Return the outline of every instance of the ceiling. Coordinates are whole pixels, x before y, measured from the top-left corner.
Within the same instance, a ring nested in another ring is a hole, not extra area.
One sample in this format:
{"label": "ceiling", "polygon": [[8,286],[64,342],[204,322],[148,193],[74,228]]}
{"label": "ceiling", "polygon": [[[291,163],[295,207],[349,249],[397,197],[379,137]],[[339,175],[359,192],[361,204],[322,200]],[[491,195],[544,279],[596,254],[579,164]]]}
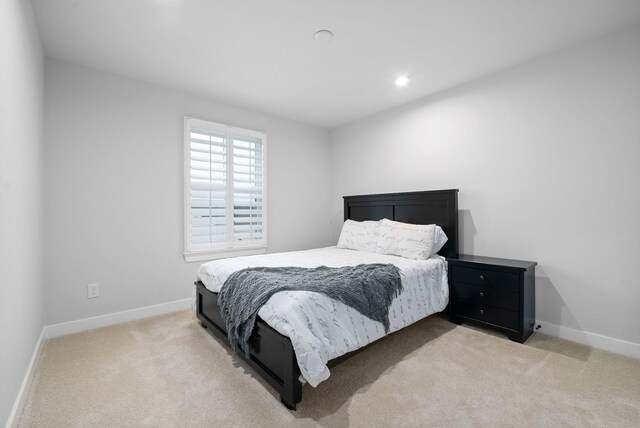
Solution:
{"label": "ceiling", "polygon": [[[32,0],[46,55],[101,70],[212,98],[219,101],[282,116],[321,127],[333,128],[371,114],[421,98],[579,42],[640,22],[640,0],[243,0]],[[327,28],[336,35],[330,43],[322,44],[314,40],[314,32]],[[402,73],[411,79],[405,88],[397,88],[393,82]]]}

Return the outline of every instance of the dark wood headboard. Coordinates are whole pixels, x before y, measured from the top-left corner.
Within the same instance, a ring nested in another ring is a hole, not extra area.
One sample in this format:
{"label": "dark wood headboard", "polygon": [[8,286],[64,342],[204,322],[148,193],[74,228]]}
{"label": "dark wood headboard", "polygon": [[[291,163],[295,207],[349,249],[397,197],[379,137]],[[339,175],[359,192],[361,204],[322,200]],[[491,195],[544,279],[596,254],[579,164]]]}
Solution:
{"label": "dark wood headboard", "polygon": [[413,224],[437,224],[442,228],[448,237],[448,241],[439,252],[442,257],[457,258],[458,254],[458,188],[449,190],[443,190],[365,195],[344,196],[344,220],[350,219],[357,221],[388,219]]}

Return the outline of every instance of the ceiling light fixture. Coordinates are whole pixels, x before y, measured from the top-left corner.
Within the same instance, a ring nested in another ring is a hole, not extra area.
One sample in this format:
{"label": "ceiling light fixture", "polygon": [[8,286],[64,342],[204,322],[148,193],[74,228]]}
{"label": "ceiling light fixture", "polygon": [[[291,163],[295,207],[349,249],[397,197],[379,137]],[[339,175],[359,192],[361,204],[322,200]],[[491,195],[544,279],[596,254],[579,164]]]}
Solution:
{"label": "ceiling light fixture", "polygon": [[396,86],[401,87],[403,87],[407,85],[409,81],[408,77],[404,75],[400,76],[398,76],[395,80],[395,82]]}
{"label": "ceiling light fixture", "polygon": [[334,36],[332,32],[328,30],[320,30],[315,33],[314,37],[317,42],[322,43],[326,43],[324,44],[331,42]]}

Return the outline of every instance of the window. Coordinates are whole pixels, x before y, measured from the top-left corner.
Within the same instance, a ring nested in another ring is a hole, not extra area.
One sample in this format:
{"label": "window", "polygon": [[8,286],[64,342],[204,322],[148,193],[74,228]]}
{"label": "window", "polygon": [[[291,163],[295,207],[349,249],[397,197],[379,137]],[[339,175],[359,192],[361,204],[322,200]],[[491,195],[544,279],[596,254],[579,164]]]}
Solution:
{"label": "window", "polygon": [[266,134],[259,132],[186,117],[184,127],[185,189],[185,259],[190,262],[238,255],[265,253],[267,244],[266,191]]}

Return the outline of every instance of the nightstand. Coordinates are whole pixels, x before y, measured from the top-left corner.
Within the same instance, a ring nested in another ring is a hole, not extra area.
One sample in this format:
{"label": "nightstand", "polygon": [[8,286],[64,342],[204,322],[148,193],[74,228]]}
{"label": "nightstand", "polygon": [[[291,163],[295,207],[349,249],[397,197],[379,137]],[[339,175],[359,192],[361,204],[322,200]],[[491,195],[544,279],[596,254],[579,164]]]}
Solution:
{"label": "nightstand", "polygon": [[506,333],[511,340],[523,343],[533,332],[535,321],[535,281],[534,270],[536,262],[494,258],[470,255],[461,255],[455,259],[447,259],[449,266],[450,302],[450,321],[459,325],[464,320],[470,320]]}

